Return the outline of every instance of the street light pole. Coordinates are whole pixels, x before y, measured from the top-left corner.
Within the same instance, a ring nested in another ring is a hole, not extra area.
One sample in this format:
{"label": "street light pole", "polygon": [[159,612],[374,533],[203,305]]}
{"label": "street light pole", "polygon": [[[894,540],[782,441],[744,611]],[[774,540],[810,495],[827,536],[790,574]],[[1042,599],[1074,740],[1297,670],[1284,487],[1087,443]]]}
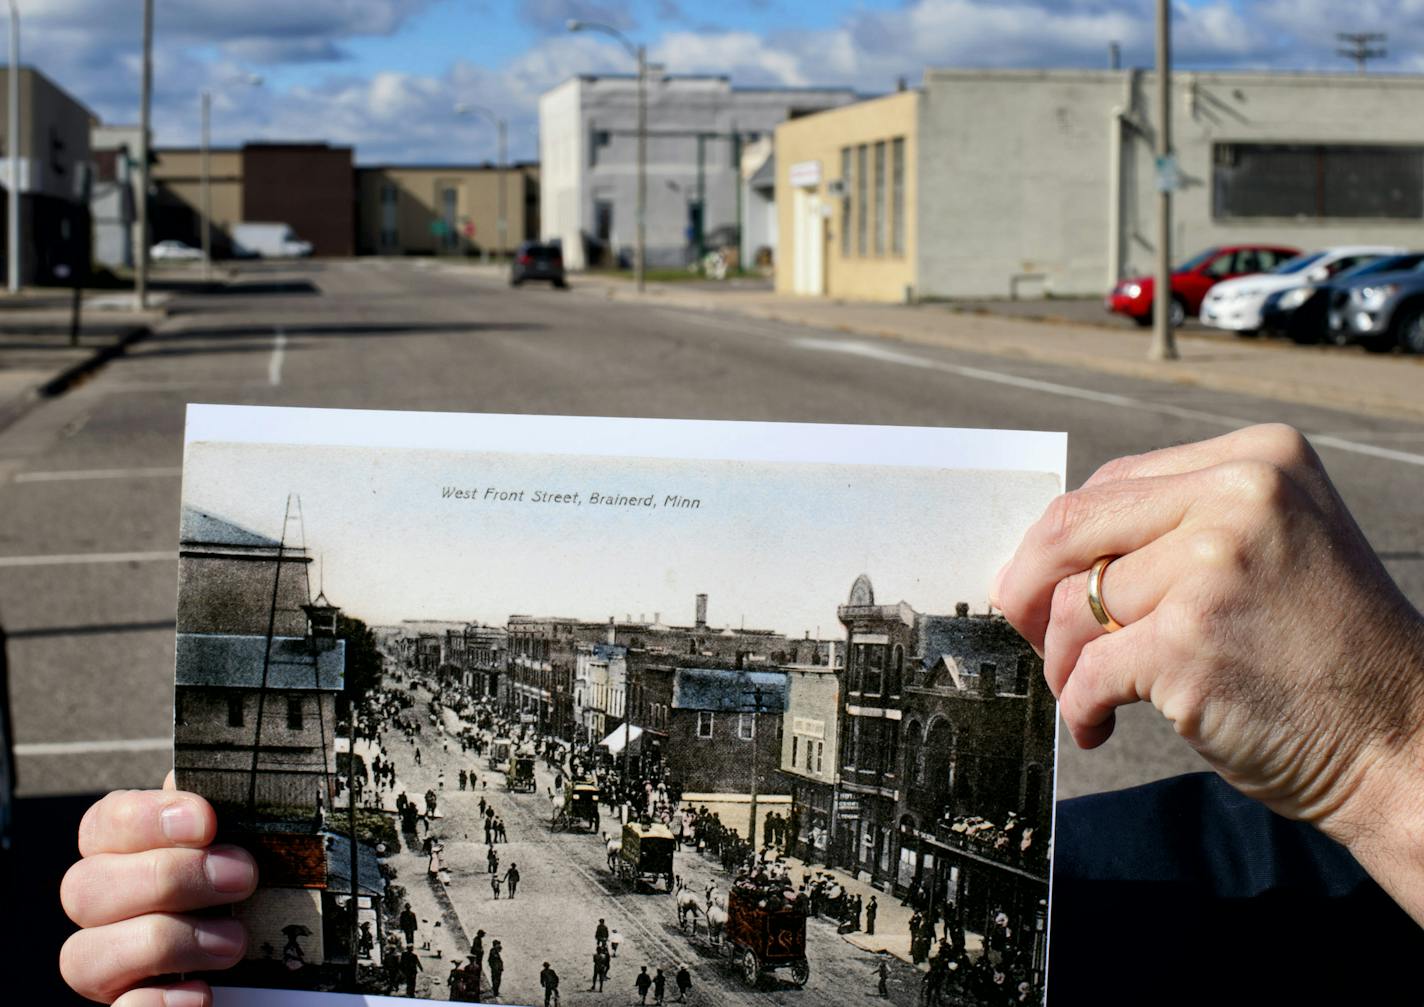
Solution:
{"label": "street light pole", "polygon": [[635,45],[621,32],[610,26],[594,22],[571,20],[566,24],[569,31],[593,30],[612,36],[634,57],[637,63],[637,195],[635,261],[635,286],[641,293],[645,288],[646,250],[647,180],[647,83],[649,68],[644,44]]}
{"label": "street light pole", "polygon": [[8,239],[8,289],[11,294],[18,294],[21,282],[20,218],[20,159],[19,155],[20,83],[20,24],[17,0],[9,0],[10,22],[8,84],[8,122],[7,137],[9,168],[9,182],[7,196],[8,219],[7,223]]}
{"label": "street light pole", "polygon": [[1156,161],[1158,173],[1157,186],[1157,238],[1153,322],[1153,338],[1149,355],[1153,360],[1175,360],[1179,356],[1175,342],[1171,313],[1173,303],[1171,281],[1170,245],[1172,214],[1172,188],[1175,184],[1175,167],[1172,163],[1171,130],[1170,12],[1168,0],[1157,0],[1156,49],[1157,83],[1156,120]]}
{"label": "street light pole", "polygon": [[149,193],[150,189],[150,138],[152,83],[153,0],[144,0],[142,23],[142,62],[139,158],[140,188],[138,212],[139,235],[135,291],[137,304],[141,311],[148,307],[148,280],[150,253]]}
{"label": "street light pole", "polygon": [[458,116],[475,113],[485,116],[495,124],[497,133],[499,182],[497,193],[497,233],[500,254],[507,255],[509,250],[507,235],[508,209],[507,196],[508,157],[507,138],[507,120],[487,108],[482,106],[461,103],[456,105],[455,111]]}
{"label": "street light pole", "polygon": [[201,94],[200,100],[201,110],[201,201],[202,205],[201,236],[201,244],[203,259],[203,280],[205,284],[210,283],[212,278],[212,257],[211,242],[212,218],[210,168],[210,136],[211,92],[205,89]]}

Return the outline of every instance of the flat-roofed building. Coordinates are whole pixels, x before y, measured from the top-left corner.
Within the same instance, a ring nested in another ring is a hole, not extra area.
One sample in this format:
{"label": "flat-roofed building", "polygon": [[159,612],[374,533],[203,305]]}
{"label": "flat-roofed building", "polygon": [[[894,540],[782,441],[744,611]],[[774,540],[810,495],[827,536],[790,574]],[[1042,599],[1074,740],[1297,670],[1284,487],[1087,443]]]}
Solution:
{"label": "flat-roofed building", "polygon": [[[483,254],[509,255],[524,241],[538,237],[539,166],[521,163],[505,168],[487,165],[415,165],[363,166],[356,168],[358,254],[388,255]],[[501,198],[505,222],[503,247],[500,240]]]}

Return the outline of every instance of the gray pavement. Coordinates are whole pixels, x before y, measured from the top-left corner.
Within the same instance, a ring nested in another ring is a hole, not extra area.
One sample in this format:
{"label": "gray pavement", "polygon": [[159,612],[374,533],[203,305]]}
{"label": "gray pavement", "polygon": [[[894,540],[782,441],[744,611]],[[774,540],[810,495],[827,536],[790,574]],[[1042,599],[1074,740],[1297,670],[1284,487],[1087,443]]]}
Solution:
{"label": "gray pavement", "polygon": [[[0,616],[8,633],[21,793],[39,795],[153,785],[169,765],[175,561],[184,403],[192,401],[322,406],[1065,429],[1070,433],[1069,482],[1076,485],[1109,457],[1220,433],[1244,421],[1286,420],[1311,433],[1370,539],[1416,605],[1424,602],[1424,423],[1114,374],[1052,362],[991,356],[945,346],[877,340],[869,336],[708,309],[610,299],[598,291],[511,290],[492,275],[387,261],[317,263],[289,269],[250,269],[225,293],[177,296],[159,330],[66,395],[40,404],[0,434]],[[1070,796],[1201,768],[1200,761],[1152,710],[1124,710],[1113,741],[1091,754],[1064,748],[1059,793]]]}

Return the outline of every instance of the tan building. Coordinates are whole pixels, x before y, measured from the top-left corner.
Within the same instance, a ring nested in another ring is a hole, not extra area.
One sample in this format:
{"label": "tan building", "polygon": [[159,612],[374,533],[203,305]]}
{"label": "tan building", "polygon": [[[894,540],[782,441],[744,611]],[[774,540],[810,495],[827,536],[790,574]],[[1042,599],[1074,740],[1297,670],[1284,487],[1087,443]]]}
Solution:
{"label": "tan building", "polygon": [[[155,149],[151,177],[157,191],[151,206],[152,219],[151,230],[155,241],[174,237],[196,246],[201,246],[202,184],[202,154],[198,148]],[[243,152],[241,148],[214,148],[209,153],[209,178],[214,250],[217,257],[227,257],[232,227],[244,221],[244,189]]]}
{"label": "tan building", "polygon": [[[511,253],[521,242],[538,236],[538,165],[520,164],[503,169],[489,165],[407,166],[373,166],[357,168],[357,250],[359,254],[400,255]],[[505,207],[504,237],[501,242],[500,215],[501,197]]]}
{"label": "tan building", "polygon": [[918,152],[919,91],[907,91],[798,118],[778,126],[775,135],[777,176],[775,186],[779,241],[776,288],[780,293],[830,296],[875,301],[902,301],[915,283],[917,242],[915,214]]}

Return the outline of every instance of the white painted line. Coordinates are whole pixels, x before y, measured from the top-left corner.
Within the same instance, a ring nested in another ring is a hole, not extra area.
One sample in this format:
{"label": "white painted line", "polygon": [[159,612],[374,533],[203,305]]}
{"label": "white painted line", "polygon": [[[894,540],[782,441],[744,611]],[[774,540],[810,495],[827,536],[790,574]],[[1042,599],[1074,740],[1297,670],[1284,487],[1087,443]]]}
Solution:
{"label": "white painted line", "polygon": [[92,741],[29,743],[20,743],[13,746],[16,756],[36,757],[141,752],[171,750],[173,742],[170,737],[123,739]]}
{"label": "white painted line", "polygon": [[176,552],[162,552],[91,553],[83,554],[64,554],[33,556],[0,556],[0,568],[38,567],[64,565],[107,564],[176,561],[178,557]]}
{"label": "white painted line", "polygon": [[[1236,429],[1251,425],[1257,421],[1104,392],[980,368],[963,366],[926,358],[869,343],[815,338],[796,338],[792,344],[805,349],[846,354],[921,369],[953,374],[966,378],[1127,409],[1191,420],[1229,429]],[[1362,455],[1424,467],[1424,456],[1329,435],[1314,435],[1305,432],[1313,444]]]}
{"label": "white painted line", "polygon": [[101,469],[89,470],[66,470],[25,472],[17,474],[12,481],[18,483],[33,483],[138,478],[168,478],[181,476],[182,471],[180,467],[166,468]]}
{"label": "white painted line", "polygon": [[287,339],[285,332],[281,327],[276,327],[275,332],[274,343],[271,357],[269,363],[268,378],[270,386],[279,386],[281,382]]}

